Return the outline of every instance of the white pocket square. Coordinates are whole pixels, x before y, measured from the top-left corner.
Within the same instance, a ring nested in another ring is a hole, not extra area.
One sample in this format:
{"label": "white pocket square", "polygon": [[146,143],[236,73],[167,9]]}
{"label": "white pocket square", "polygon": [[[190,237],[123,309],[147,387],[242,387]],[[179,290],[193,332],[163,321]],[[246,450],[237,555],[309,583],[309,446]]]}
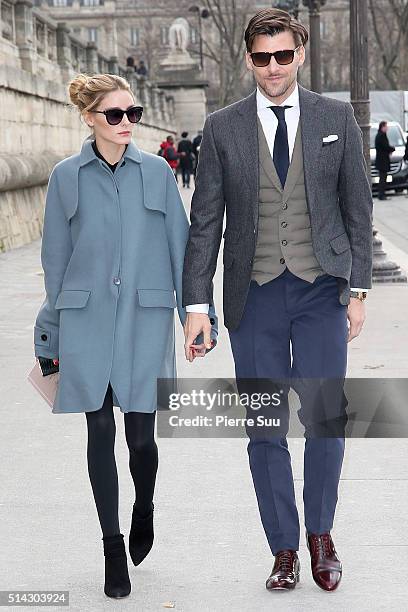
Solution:
{"label": "white pocket square", "polygon": [[338,136],[337,134],[334,134],[323,137],[322,142],[323,140],[323,144],[328,144],[334,142],[338,140]]}

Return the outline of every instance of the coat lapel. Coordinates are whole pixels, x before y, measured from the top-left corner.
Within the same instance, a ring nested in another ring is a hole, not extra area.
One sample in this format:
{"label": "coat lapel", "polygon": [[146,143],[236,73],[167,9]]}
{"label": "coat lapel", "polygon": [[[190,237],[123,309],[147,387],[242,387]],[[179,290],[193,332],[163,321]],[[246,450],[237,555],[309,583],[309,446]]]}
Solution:
{"label": "coat lapel", "polygon": [[320,99],[319,95],[306,89],[299,85],[300,125],[301,129],[303,160],[307,201],[310,208],[314,201],[314,192],[318,185],[316,178],[316,171],[318,159],[322,150],[320,105],[319,103]]}
{"label": "coat lapel", "polygon": [[236,105],[236,110],[239,115],[239,121],[231,123],[232,132],[236,134],[234,138],[236,148],[242,160],[242,166],[247,178],[247,186],[252,198],[253,218],[256,226],[258,222],[259,190],[259,153],[258,138],[257,119],[256,88],[249,96]]}

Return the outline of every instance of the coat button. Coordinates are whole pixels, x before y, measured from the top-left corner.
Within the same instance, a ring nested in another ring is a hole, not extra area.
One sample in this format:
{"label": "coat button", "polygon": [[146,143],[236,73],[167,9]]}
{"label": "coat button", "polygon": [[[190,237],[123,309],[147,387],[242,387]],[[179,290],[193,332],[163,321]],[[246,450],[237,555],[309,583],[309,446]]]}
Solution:
{"label": "coat button", "polygon": [[287,227],[287,223],[286,221],[282,221],[281,224],[282,227],[285,228]]}
{"label": "coat button", "polygon": [[41,340],[46,341],[48,337],[46,334],[41,334]]}
{"label": "coat button", "polygon": [[116,285],[120,285],[121,283],[121,279],[117,277],[114,277],[113,279],[113,283]]}
{"label": "coat button", "polygon": [[285,246],[287,245],[287,240],[282,240],[281,243],[284,247]]}
{"label": "coat button", "polygon": [[287,203],[285,203],[282,205],[282,209],[285,210],[286,210],[288,206],[287,207]]}
{"label": "coat button", "polygon": [[210,318],[210,322],[212,326],[213,325],[215,324],[215,319],[214,318]]}
{"label": "coat button", "polygon": [[280,263],[283,264],[285,263],[285,259],[284,258],[280,258]]}

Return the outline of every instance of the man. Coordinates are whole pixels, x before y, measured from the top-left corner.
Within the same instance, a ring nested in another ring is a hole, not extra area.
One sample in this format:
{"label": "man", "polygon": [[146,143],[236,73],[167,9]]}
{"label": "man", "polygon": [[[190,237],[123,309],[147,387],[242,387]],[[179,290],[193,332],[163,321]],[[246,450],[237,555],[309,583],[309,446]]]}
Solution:
{"label": "man", "polygon": [[182,177],[183,187],[190,189],[190,177],[193,170],[193,146],[191,141],[188,137],[188,132],[184,131],[181,135],[182,138],[179,142],[177,151],[179,155],[180,161],[180,166]]}
{"label": "man", "polygon": [[[195,189],[192,200],[190,233],[185,256],[183,278],[183,306],[187,306],[185,353],[191,362],[191,345],[202,330],[207,349],[211,325],[205,310],[213,303],[212,286],[226,208],[223,305],[224,321],[229,332],[237,379],[297,378],[307,380],[317,377],[345,377],[348,342],[360,333],[365,317],[364,297],[371,286],[372,252],[372,199],[362,148],[362,137],[350,104],[321,96],[297,85],[297,72],[305,59],[306,29],[285,11],[264,8],[251,19],[245,32],[247,68],[253,72],[258,88],[246,98],[206,117]],[[299,578],[299,525],[290,459],[286,436],[261,439],[251,436],[248,445],[249,461],[263,526],[275,561],[267,589],[294,588]],[[303,494],[307,545],[310,551],[313,579],[324,590],[333,591],[340,582],[342,569],[331,535],[344,450],[344,437],[308,437],[310,401],[302,410],[298,413],[305,425],[304,480]]]}
{"label": "man", "polygon": [[390,146],[387,135],[388,125],[386,121],[380,121],[378,131],[375,140],[376,155],[375,166],[379,173],[379,200],[384,200],[389,199],[385,195],[387,175],[390,169],[390,154],[395,151],[395,147]]}

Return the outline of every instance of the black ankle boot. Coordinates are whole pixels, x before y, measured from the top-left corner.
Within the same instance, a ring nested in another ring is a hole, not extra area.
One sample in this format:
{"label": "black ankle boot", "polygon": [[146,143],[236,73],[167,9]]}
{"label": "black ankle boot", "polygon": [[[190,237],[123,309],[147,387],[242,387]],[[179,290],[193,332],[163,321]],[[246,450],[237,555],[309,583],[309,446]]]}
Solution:
{"label": "black ankle boot", "polygon": [[131,590],[131,585],[128,572],[127,559],[123,538],[123,534],[116,534],[118,535],[102,537],[104,547],[105,565],[105,577],[104,592],[109,597],[116,598],[120,598],[128,596]]}
{"label": "black ankle boot", "polygon": [[148,554],[152,547],[154,538],[153,523],[153,517],[154,505],[153,502],[151,511],[147,516],[143,517],[137,514],[135,503],[133,507],[131,528],[129,538],[129,551],[132,561],[135,566],[139,565]]}

